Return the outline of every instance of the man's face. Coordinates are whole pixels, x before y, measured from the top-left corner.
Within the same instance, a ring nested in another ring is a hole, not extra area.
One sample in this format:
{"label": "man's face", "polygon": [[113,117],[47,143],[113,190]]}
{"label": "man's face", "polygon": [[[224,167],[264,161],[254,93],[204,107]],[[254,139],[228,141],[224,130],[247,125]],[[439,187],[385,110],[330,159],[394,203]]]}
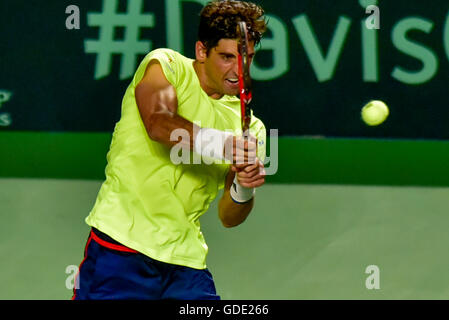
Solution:
{"label": "man's face", "polygon": [[[203,60],[205,68],[206,82],[207,87],[213,92],[220,95],[226,94],[227,95],[236,95],[239,93],[238,72],[238,41],[231,39],[221,39],[215,48],[210,49],[209,53]],[[250,63],[251,63],[254,55],[254,43],[250,42],[248,47]]]}

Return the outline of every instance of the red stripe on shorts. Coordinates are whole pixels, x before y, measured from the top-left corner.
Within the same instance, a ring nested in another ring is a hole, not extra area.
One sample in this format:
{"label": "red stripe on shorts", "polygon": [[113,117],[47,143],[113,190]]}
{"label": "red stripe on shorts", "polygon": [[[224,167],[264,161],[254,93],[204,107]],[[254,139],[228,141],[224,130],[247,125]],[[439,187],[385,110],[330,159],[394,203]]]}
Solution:
{"label": "red stripe on shorts", "polygon": [[134,253],[138,253],[138,252],[125,246],[121,245],[113,244],[101,239],[92,231],[91,232],[91,236],[95,242],[96,242],[102,246],[103,246],[110,249],[123,252]]}

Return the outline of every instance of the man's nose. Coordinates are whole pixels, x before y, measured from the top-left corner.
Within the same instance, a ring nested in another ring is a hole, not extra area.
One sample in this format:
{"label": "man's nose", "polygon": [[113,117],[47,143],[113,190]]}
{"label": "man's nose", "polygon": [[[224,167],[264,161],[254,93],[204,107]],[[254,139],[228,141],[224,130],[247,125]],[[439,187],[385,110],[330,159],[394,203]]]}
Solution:
{"label": "man's nose", "polygon": [[235,63],[234,63],[232,67],[232,72],[235,74],[233,75],[237,75],[238,77],[239,71],[239,67],[238,58]]}

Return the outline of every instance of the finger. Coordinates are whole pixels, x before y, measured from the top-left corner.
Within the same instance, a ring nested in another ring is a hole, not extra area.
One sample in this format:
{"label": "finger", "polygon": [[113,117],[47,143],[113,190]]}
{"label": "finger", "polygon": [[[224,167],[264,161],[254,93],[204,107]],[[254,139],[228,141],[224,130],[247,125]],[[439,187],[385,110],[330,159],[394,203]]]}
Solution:
{"label": "finger", "polygon": [[250,150],[236,149],[233,153],[233,158],[235,163],[237,159],[243,162],[244,161],[248,162],[252,161],[252,163],[255,163],[255,159],[257,156],[257,150],[255,149]]}
{"label": "finger", "polygon": [[250,171],[251,172],[245,172],[246,168],[237,173],[239,177],[239,178],[246,179],[251,179],[259,175],[259,171],[258,169]]}
{"label": "finger", "polygon": [[254,172],[252,171],[258,172],[259,165],[258,161],[260,161],[256,158],[255,157],[255,162],[254,164],[250,164],[244,167],[243,170],[244,172],[249,173]]}
{"label": "finger", "polygon": [[265,167],[264,169],[264,164],[261,162],[259,162],[259,168],[258,166],[259,172],[259,174],[263,176],[267,175],[266,174]]}
{"label": "finger", "polygon": [[[254,166],[254,165],[246,163],[234,163],[236,164],[232,164],[233,170],[233,171],[238,172],[250,172],[247,170],[248,171],[244,171],[250,166]],[[257,171],[259,167],[257,167],[250,171]]]}
{"label": "finger", "polygon": [[239,173],[241,171],[244,170],[245,167],[249,165],[248,164],[238,163],[234,164],[233,163],[233,168],[234,166]]}
{"label": "finger", "polygon": [[265,183],[265,179],[263,178],[257,180],[249,182],[240,182],[239,180],[240,185],[247,188],[256,188],[261,186]]}
{"label": "finger", "polygon": [[257,138],[256,136],[252,135],[250,135],[248,140],[253,142],[257,144],[258,139]]}
{"label": "finger", "polygon": [[253,165],[256,163],[257,155],[254,153],[248,153],[250,154],[242,155],[238,155],[234,157],[233,162],[234,164],[245,165]]}
{"label": "finger", "polygon": [[257,140],[244,140],[243,143],[237,143],[236,147],[238,148],[236,149],[242,149],[246,151],[253,150],[255,150],[257,147]]}
{"label": "finger", "polygon": [[256,150],[257,148],[257,142],[255,141],[246,141],[245,146],[245,150],[248,151]]}
{"label": "finger", "polygon": [[247,157],[249,156],[250,158],[256,155],[257,153],[257,145],[252,143],[245,142],[245,145],[237,145],[233,150],[232,154],[234,158],[237,157]]}
{"label": "finger", "polygon": [[243,137],[236,137],[233,141],[232,139],[234,149],[239,149],[246,150],[253,149],[257,148],[258,140],[258,139],[251,135],[249,139],[247,139]]}
{"label": "finger", "polygon": [[238,175],[238,180],[241,185],[245,184],[247,185],[255,182],[259,180],[263,180],[266,178],[263,176],[257,175],[251,178],[246,178],[239,176]]}
{"label": "finger", "polygon": [[238,180],[243,182],[244,183],[250,183],[257,180],[261,179],[265,179],[265,175],[259,173],[258,170],[254,170],[256,171],[250,173],[246,173],[243,171],[238,172],[237,175]]}

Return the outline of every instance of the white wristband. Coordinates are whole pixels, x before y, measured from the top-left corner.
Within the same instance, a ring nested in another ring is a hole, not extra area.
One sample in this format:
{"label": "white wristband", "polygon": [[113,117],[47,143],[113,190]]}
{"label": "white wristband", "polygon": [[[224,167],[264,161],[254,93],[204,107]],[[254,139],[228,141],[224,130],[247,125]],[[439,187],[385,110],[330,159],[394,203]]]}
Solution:
{"label": "white wristband", "polygon": [[201,128],[195,138],[194,145],[194,151],[199,154],[203,156],[209,157],[221,160],[225,160],[224,153],[224,148],[225,142],[228,137],[233,136],[231,133],[226,132],[210,128]]}
{"label": "white wristband", "polygon": [[255,188],[247,188],[240,185],[237,178],[237,174],[234,179],[233,183],[230,189],[230,194],[232,199],[236,202],[241,204],[247,202],[253,198],[255,194]]}

